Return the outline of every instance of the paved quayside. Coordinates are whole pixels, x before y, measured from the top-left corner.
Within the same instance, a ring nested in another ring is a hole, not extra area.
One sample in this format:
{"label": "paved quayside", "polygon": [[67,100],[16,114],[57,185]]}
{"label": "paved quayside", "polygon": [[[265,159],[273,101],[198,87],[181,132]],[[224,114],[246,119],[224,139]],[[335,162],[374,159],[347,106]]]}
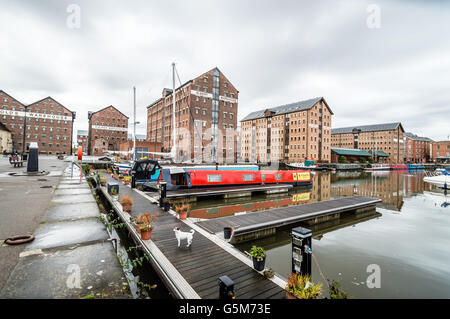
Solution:
{"label": "paved quayside", "polygon": [[20,257],[18,262],[0,293],[0,298],[83,298],[88,296],[95,298],[132,298],[131,293],[126,279],[105,226],[99,219],[100,211],[89,187],[84,177],[80,185],[79,168],[74,169],[74,178],[70,177],[70,166],[64,172],[61,180],[55,191],[40,227],[34,232],[35,240],[26,246]]}

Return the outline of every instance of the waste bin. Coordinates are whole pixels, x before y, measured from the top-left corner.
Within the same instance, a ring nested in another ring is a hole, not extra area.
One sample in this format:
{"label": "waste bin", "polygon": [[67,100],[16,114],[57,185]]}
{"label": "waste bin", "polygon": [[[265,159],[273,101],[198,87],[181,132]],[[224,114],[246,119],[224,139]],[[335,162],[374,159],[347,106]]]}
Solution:
{"label": "waste bin", "polygon": [[29,154],[27,162],[27,172],[38,172],[38,144],[35,142],[31,142],[29,146]]}

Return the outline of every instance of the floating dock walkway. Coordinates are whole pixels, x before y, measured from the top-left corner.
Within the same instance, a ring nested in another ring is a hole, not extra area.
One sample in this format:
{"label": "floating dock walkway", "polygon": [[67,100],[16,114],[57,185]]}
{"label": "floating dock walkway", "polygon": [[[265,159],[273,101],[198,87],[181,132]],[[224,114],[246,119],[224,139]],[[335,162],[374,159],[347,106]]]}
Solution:
{"label": "floating dock walkway", "polygon": [[[147,212],[160,214],[153,230],[151,240],[142,240],[130,221],[131,215],[123,211],[119,202],[108,194],[106,187],[98,187],[105,197],[125,224],[135,242],[143,247],[144,252],[149,256],[150,262],[174,297],[178,299],[219,299],[219,277],[226,275],[234,281],[235,285],[234,289],[236,298],[241,299],[284,299],[286,295],[284,288],[287,282],[276,274],[273,278],[268,279],[252,268],[252,261],[244,254],[222,239],[205,231],[188,220],[183,221],[176,218],[173,211],[166,212],[160,209],[155,200],[141,192],[130,188],[119,182],[119,194],[132,196],[133,205],[131,214],[136,215]],[[177,241],[173,231],[174,227],[178,227],[185,232],[195,229],[193,242],[190,248],[186,248],[186,242],[182,240],[181,247],[177,247]],[[109,182],[114,181],[108,174],[104,174]]]}
{"label": "floating dock walkway", "polygon": [[352,196],[331,200],[268,210],[256,212],[235,216],[230,216],[197,222],[196,224],[212,234],[222,235],[224,227],[234,227],[231,243],[236,243],[264,237],[275,234],[277,228],[304,221],[308,221],[312,224],[323,222],[338,218],[342,212],[352,212],[361,213],[365,211],[375,209],[376,204],[382,201],[379,199],[361,196]]}

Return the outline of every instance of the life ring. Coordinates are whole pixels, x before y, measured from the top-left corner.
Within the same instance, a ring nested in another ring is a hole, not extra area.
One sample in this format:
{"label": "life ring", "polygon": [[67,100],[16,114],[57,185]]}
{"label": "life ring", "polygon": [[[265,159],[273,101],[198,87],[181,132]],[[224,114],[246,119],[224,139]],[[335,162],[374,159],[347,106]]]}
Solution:
{"label": "life ring", "polygon": [[18,235],[20,236],[16,236],[8,238],[4,241],[5,244],[12,245],[18,245],[26,243],[33,241],[35,237],[32,235]]}

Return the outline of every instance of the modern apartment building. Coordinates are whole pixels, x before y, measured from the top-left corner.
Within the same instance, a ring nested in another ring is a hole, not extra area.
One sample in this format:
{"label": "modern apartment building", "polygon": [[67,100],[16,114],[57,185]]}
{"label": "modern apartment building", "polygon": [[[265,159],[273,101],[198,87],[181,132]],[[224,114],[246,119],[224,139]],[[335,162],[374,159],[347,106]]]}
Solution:
{"label": "modern apartment building", "polygon": [[351,148],[364,150],[374,155],[374,158],[377,159],[378,153],[381,152],[380,156],[387,154],[390,155],[386,162],[391,163],[404,163],[404,130],[402,124],[398,122],[392,123],[369,125],[355,126],[332,129],[332,134],[331,141],[332,147],[341,148]]}
{"label": "modern apartment building", "polygon": [[333,112],[323,97],[318,97],[311,99],[260,110],[249,114],[241,120],[241,134],[240,139],[241,157],[244,161],[268,163],[282,162],[286,163],[301,162],[307,159],[319,162],[331,162],[331,129]]}
{"label": "modern apartment building", "polygon": [[430,161],[432,156],[431,151],[432,153],[431,144],[434,141],[426,137],[421,137],[409,132],[404,132],[404,161],[407,163],[425,163]]}
{"label": "modern apartment building", "polygon": [[128,141],[128,117],[121,112],[114,106],[111,105],[98,111],[88,113],[89,124],[88,133],[88,155],[100,156],[105,154],[108,151],[120,151],[120,144]]}
{"label": "modern apartment building", "polygon": [[0,121],[12,132],[12,148],[19,152],[27,151],[30,142],[37,142],[39,153],[50,154],[72,154],[72,136],[73,124],[76,114],[50,96],[30,104],[25,104],[20,102],[5,92],[0,90]]}
{"label": "modern apartment building", "polygon": [[[222,72],[217,67],[187,82],[176,88],[175,97],[175,112],[177,157],[181,160],[193,160],[199,162],[234,162],[236,158],[236,136],[238,105],[238,96],[239,92]],[[172,127],[173,119],[173,90],[165,88],[162,92],[162,97],[151,104],[147,108],[147,137],[148,141],[162,144],[162,151],[169,152],[173,145]]]}

